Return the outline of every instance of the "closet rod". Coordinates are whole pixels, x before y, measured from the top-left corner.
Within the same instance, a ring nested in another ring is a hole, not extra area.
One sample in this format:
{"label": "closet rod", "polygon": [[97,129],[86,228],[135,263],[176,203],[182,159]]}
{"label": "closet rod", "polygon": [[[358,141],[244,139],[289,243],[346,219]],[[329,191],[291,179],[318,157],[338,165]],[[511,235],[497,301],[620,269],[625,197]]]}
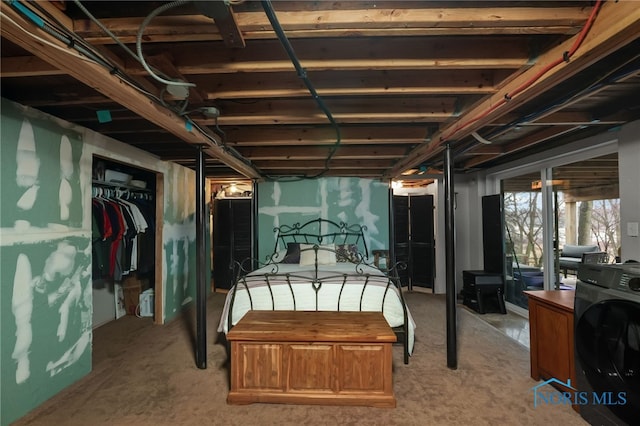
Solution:
{"label": "closet rod", "polygon": [[105,181],[95,180],[95,179],[91,182],[95,185],[110,187],[118,189],[126,189],[132,191],[136,191],[149,193],[153,193],[155,191],[148,189],[129,185],[114,183]]}

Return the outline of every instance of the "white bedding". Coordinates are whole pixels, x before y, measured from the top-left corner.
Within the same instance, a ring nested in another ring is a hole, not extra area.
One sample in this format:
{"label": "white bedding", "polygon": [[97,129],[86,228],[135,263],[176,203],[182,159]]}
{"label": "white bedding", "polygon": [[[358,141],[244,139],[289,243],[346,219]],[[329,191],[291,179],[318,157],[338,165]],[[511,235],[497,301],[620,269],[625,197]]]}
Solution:
{"label": "white bedding", "polygon": [[[404,312],[397,288],[392,283],[387,287],[388,279],[382,272],[372,266],[358,265],[363,271],[362,275],[356,275],[356,265],[348,262],[340,262],[332,265],[318,265],[318,273],[321,284],[317,292],[317,302],[318,310],[327,311],[338,311],[338,299],[340,299],[339,311],[379,311],[383,305],[383,315],[391,327],[401,326],[404,322]],[[269,277],[270,286],[266,285],[265,274],[273,271],[273,266],[262,268],[247,275],[246,280],[249,293],[242,283],[228,292],[217,331],[227,333],[228,329],[228,316],[232,295],[236,292],[233,308],[232,324],[234,325],[250,310],[316,310],[316,292],[311,282],[315,269],[313,265],[302,267],[297,264],[278,264],[278,275]],[[415,323],[407,309],[409,326],[408,331],[408,352],[411,353],[413,348]],[[347,283],[342,287],[343,279],[339,274],[349,274]],[[291,288],[283,275],[288,273],[294,275],[290,279]],[[368,282],[365,274],[369,274]],[[295,296],[295,306],[293,292]]]}

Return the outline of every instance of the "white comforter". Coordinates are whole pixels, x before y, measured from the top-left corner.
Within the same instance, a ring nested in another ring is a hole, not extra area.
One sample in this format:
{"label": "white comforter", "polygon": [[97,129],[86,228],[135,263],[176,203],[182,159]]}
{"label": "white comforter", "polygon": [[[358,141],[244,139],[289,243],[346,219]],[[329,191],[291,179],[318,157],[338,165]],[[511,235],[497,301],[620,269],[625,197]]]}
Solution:
{"label": "white comforter", "polygon": [[[404,312],[397,288],[392,284],[388,285],[388,278],[377,269],[370,266],[358,265],[363,271],[363,275],[356,274],[355,265],[347,262],[330,265],[318,265],[318,276],[321,286],[316,284],[317,293],[311,281],[314,274],[314,266],[301,267],[297,264],[278,264],[278,275],[269,277],[270,286],[266,285],[265,274],[273,271],[273,266],[259,269],[245,276],[249,292],[241,282],[228,293],[218,327],[219,332],[228,333],[228,317],[232,295],[236,292],[233,308],[232,324],[234,325],[250,310],[316,310],[316,296],[318,311],[380,311],[381,307],[385,318],[391,327],[401,326],[404,322]],[[413,348],[415,323],[407,310],[409,323],[408,332],[409,343],[408,350],[410,354]],[[342,274],[348,274],[347,284],[342,287],[343,279]],[[289,280],[291,287],[284,276],[288,273],[294,275]]]}

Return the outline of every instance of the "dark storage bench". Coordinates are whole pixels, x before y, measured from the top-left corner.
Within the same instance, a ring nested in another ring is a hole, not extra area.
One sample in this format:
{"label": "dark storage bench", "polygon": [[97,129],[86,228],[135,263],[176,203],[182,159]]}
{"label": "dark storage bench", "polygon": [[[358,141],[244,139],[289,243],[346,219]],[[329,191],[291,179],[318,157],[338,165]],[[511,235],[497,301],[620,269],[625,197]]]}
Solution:
{"label": "dark storage bench", "polygon": [[462,293],[463,299],[463,304],[475,310],[479,313],[483,314],[487,312],[498,312],[506,315],[506,309],[504,299],[504,290],[505,286],[502,274],[482,271],[478,270],[465,270],[463,273],[463,289]]}

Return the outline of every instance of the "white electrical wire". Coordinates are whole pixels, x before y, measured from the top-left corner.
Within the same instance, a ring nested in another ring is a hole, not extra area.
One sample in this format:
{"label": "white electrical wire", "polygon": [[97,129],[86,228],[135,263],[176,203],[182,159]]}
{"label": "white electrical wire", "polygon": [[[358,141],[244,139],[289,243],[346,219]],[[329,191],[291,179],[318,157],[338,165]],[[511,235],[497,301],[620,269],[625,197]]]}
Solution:
{"label": "white electrical wire", "polygon": [[[74,0],[75,4],[79,7],[82,12],[106,34],[113,40],[126,52],[132,57],[139,63],[142,64],[142,59],[125,44],[112,32],[99,20],[87,9],[83,5],[80,0]],[[152,68],[155,74],[158,75],[162,74],[162,71]],[[168,76],[162,75],[163,79],[165,77],[169,78]]]}
{"label": "white electrical wire", "polygon": [[472,132],[471,134],[477,141],[482,143],[485,144],[492,144],[492,141],[486,139],[481,136],[476,132]]}
{"label": "white electrical wire", "polygon": [[[26,35],[46,45],[62,52],[66,54],[90,63],[102,66],[98,62],[78,53],[74,50],[60,46],[33,33],[24,28],[18,23],[10,17],[0,11],[0,17],[5,20],[11,23]],[[122,82],[160,103],[163,103],[157,96],[141,88],[119,75],[115,74]],[[188,121],[216,147],[220,147],[219,141],[218,141],[210,135],[205,132],[203,128],[191,120]]]}
{"label": "white electrical wire", "polygon": [[[75,50],[63,47],[43,38],[32,32],[24,28],[18,23],[10,17],[0,12],[2,19],[11,23],[21,30],[26,35],[48,46],[73,57],[96,65],[103,66],[99,62],[78,53]],[[161,101],[157,96],[132,83],[117,73],[114,75],[123,82],[139,92],[151,98],[160,103]]]}
{"label": "white electrical wire", "polygon": [[86,9],[80,0],[75,0],[74,2],[83,13],[104,32],[111,38],[121,47],[135,59],[140,63],[140,58],[136,54],[117,38],[117,36],[110,31],[106,26],[91,14],[89,10]]}
{"label": "white electrical wire", "polygon": [[137,54],[141,64],[149,74],[151,77],[160,82],[168,85],[192,87],[197,86],[192,83],[165,79],[155,74],[146,62],[143,55],[141,46],[143,33],[146,27],[154,17],[163,12],[174,7],[187,3],[189,1],[175,1],[161,6],[152,11],[143,21],[138,31],[136,39],[136,44]]}
{"label": "white electrical wire", "polygon": [[41,37],[29,31],[24,28],[18,23],[10,17],[0,11],[0,17],[5,20],[13,24],[27,35],[36,40],[48,46],[81,60],[98,65],[100,65],[97,61],[80,54],[76,51],[68,48],[63,47]]}

